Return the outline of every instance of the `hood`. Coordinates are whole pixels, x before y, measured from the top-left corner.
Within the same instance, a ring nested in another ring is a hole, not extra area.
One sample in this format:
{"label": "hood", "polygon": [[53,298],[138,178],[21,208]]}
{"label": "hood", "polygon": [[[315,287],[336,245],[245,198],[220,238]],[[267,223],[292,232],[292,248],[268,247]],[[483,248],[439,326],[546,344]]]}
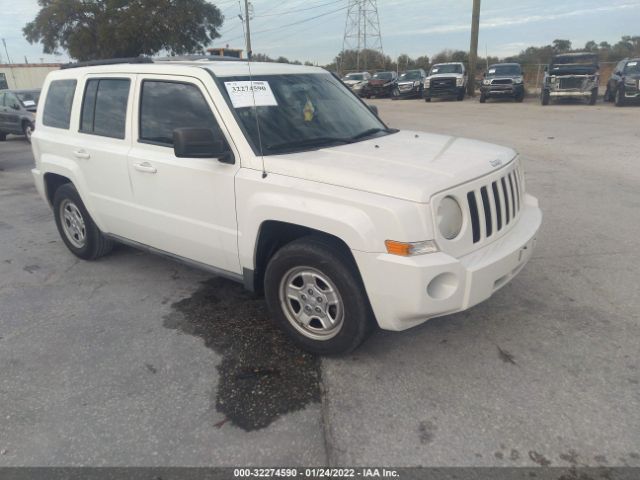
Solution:
{"label": "hood", "polygon": [[265,166],[268,172],[383,195],[415,202],[427,203],[434,194],[485,175],[509,163],[517,154],[512,149],[470,139],[411,131],[401,131],[397,133],[360,142],[311,151],[265,157]]}
{"label": "hood", "polygon": [[371,79],[370,81],[369,79],[369,84],[374,85],[384,85],[389,84],[394,82],[394,80],[392,79],[388,80],[382,79]]}
{"label": "hood", "polygon": [[561,66],[552,66],[549,68],[548,75],[553,76],[559,76],[582,75],[594,75],[598,73],[598,66],[582,65],[563,65]]}
{"label": "hood", "polygon": [[502,75],[487,75],[487,76],[483,78],[487,80],[506,79],[512,79],[519,78],[523,77],[523,74],[508,74],[504,75],[500,74]]}
{"label": "hood", "polygon": [[464,75],[460,73],[438,73],[440,74],[435,74],[428,77],[427,76],[428,79],[443,78],[462,78]]}
{"label": "hood", "polygon": [[349,86],[353,86],[360,83],[366,83],[366,80],[343,80],[343,83]]}
{"label": "hood", "polygon": [[422,81],[421,79],[417,79],[415,80],[400,80],[398,81],[398,85],[414,85],[415,82],[422,83]]}

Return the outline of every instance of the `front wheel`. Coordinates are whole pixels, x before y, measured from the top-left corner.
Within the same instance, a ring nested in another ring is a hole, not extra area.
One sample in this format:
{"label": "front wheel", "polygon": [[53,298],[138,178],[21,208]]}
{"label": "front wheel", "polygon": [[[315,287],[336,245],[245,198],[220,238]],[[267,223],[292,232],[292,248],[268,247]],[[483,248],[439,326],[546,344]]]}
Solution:
{"label": "front wheel", "polygon": [[464,88],[458,92],[457,97],[456,96],[457,101],[463,101],[465,97],[465,92]]}
{"label": "front wheel", "polygon": [[424,98],[425,102],[431,102],[431,97],[426,97]]}
{"label": "front wheel", "polygon": [[479,102],[481,103],[485,103],[487,98],[487,96],[483,93],[480,94]]}
{"label": "front wheel", "polygon": [[596,88],[594,89],[593,89],[591,93],[591,97],[589,99],[589,105],[595,105],[597,101],[598,95],[598,89]]}
{"label": "front wheel", "polygon": [[543,90],[542,94],[541,95],[541,104],[544,106],[548,105],[550,101],[550,92],[547,90]]}
{"label": "front wheel", "polygon": [[398,88],[396,87],[394,87],[391,91],[391,96],[393,100],[398,100],[400,96],[400,92]]}
{"label": "front wheel", "polygon": [[616,91],[615,96],[615,105],[619,107],[621,107],[625,105],[625,100],[624,87],[620,86]]}
{"label": "front wheel", "polygon": [[59,187],[55,192],[53,206],[56,225],[64,243],[73,254],[82,259],[93,260],[107,254],[112,248],[113,242],[105,237],[94,222],[85,207],[75,187],[68,183]]}
{"label": "front wheel", "polygon": [[356,266],[352,258],[334,243],[321,237],[305,237],[282,247],[270,260],[265,273],[264,288],[267,305],[273,319],[301,348],[314,354],[327,355],[344,354],[352,351],[361,344],[371,331],[374,324],[373,315]]}

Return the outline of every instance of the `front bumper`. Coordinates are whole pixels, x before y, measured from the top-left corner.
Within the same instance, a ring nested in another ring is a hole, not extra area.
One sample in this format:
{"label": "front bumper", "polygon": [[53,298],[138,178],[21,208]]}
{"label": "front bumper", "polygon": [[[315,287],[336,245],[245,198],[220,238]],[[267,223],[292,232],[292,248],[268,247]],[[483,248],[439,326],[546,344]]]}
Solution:
{"label": "front bumper", "polygon": [[451,86],[453,87],[440,88],[434,89],[430,87],[424,89],[424,98],[435,98],[456,96],[460,94],[465,91],[465,87]]}
{"label": "front bumper", "polygon": [[371,305],[380,327],[387,330],[405,330],[432,318],[465,310],[489,298],[493,293],[506,284],[518,273],[531,257],[542,218],[537,199],[525,194],[524,205],[518,223],[504,236],[480,249],[460,258],[455,258],[443,252],[412,257],[403,257],[386,254],[352,251],[360,270]]}
{"label": "front bumper", "polygon": [[401,97],[408,97],[417,96],[421,94],[421,85],[416,85],[418,86],[412,85],[408,87],[401,85],[398,85],[399,95]]}
{"label": "front bumper", "polygon": [[524,84],[506,84],[504,85],[482,85],[479,90],[486,96],[515,96],[524,94]]}
{"label": "front bumper", "polygon": [[362,95],[379,96],[386,96],[390,95],[392,89],[392,85],[388,85],[386,86],[368,86],[362,90]]}
{"label": "front bumper", "polygon": [[552,97],[591,97],[592,93],[592,90],[580,91],[572,91],[554,90],[550,90],[549,94]]}

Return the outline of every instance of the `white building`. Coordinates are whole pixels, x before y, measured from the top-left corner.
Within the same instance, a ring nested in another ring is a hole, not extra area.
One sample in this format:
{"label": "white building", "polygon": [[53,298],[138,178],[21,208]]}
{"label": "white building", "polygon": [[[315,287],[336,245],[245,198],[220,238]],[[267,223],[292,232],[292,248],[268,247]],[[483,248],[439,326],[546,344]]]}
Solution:
{"label": "white building", "polygon": [[42,63],[38,64],[0,64],[0,89],[38,89],[42,87],[45,77],[50,71],[59,69],[61,64],[53,63]]}

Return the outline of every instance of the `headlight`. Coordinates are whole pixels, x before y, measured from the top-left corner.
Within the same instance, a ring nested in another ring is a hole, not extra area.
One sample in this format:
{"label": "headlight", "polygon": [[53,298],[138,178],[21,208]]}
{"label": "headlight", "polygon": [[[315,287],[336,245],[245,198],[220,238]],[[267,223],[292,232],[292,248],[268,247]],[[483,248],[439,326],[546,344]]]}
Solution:
{"label": "headlight", "polygon": [[519,84],[523,83],[523,77],[517,77],[513,79],[513,83],[515,84]]}
{"label": "headlight", "polygon": [[462,77],[456,79],[456,85],[459,87],[463,86],[464,82],[464,78]]}
{"label": "headlight", "polygon": [[451,240],[457,237],[461,230],[463,221],[463,216],[461,208],[458,202],[452,196],[447,196],[441,201],[437,212],[436,219],[438,228],[443,237],[448,240]]}
{"label": "headlight", "polygon": [[428,88],[429,86],[430,88],[430,79],[425,79],[424,84],[424,86]]}
{"label": "headlight", "polygon": [[550,83],[554,83],[556,82],[556,78],[554,77],[550,77],[549,81]]}
{"label": "headlight", "polygon": [[491,84],[491,80],[484,79],[483,82],[482,80],[483,85],[489,85]]}
{"label": "headlight", "polygon": [[416,87],[420,85],[420,81],[417,80],[413,82],[413,86]]}

